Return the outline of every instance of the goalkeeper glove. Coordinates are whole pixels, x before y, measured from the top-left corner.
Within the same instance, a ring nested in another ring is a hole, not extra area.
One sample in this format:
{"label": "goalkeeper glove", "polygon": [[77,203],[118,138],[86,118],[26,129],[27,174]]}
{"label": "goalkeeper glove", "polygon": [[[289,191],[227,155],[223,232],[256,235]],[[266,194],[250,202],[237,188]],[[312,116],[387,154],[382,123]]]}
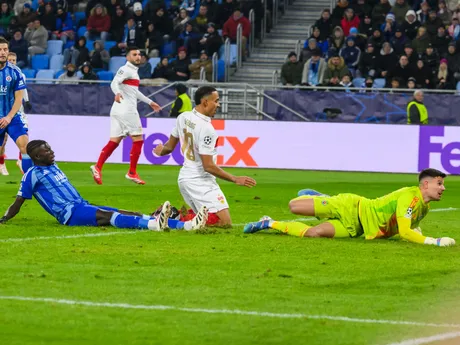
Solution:
{"label": "goalkeeper glove", "polygon": [[456,244],[455,240],[451,238],[447,237],[437,238],[427,237],[425,241],[425,244],[441,246],[443,247],[446,246],[452,246]]}
{"label": "goalkeeper glove", "polygon": [[30,112],[28,111],[32,110],[32,106],[30,102],[29,101],[25,102],[24,107],[24,109],[27,111],[25,112]]}

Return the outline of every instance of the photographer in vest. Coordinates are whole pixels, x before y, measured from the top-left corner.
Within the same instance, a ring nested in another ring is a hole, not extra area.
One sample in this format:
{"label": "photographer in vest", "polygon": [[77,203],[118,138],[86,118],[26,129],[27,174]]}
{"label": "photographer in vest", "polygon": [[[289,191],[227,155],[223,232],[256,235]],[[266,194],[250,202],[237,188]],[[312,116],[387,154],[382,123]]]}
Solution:
{"label": "photographer in vest", "polygon": [[424,95],[422,90],[416,90],[414,93],[414,98],[408,103],[407,108],[407,124],[428,124],[428,113],[427,109],[423,103]]}
{"label": "photographer in vest", "polygon": [[188,95],[187,94],[187,87],[183,84],[178,83],[180,84],[176,84],[175,89],[176,97],[177,97],[172,106],[170,113],[170,117],[176,117],[176,118],[182,113],[186,111],[191,111],[193,108],[192,103]]}

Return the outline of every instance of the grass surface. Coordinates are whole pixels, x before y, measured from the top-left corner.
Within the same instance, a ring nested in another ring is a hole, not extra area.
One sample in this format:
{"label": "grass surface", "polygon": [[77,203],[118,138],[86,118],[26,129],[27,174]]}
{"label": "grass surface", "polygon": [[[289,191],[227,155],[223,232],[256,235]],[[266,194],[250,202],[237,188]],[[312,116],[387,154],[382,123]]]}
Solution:
{"label": "grass surface", "polygon": [[[366,241],[362,239],[337,240],[321,239],[302,239],[270,233],[243,235],[242,226],[202,234],[181,232],[158,233],[142,232],[95,237],[40,239],[16,242],[1,242],[5,239],[69,235],[118,231],[112,228],[69,228],[60,225],[34,201],[29,201],[16,218],[0,226],[0,295],[50,298],[141,305],[162,305],[191,308],[222,309],[278,313],[339,316],[364,319],[404,320],[437,323],[460,323],[457,298],[460,279],[460,246],[445,248],[416,245],[396,240]],[[364,323],[302,318],[280,318],[257,315],[214,314],[173,310],[141,310],[0,299],[0,344],[336,344],[387,344],[394,341],[446,332],[455,328]],[[326,193],[353,192],[369,197],[379,196],[401,187],[415,184],[416,176],[407,175],[231,169],[232,173],[249,175],[257,179],[259,185],[251,190],[222,182],[221,186],[229,202],[234,223],[239,224],[254,220],[265,214],[281,220],[294,219],[286,205],[301,188],[311,187]],[[104,186],[94,185],[87,164],[60,163],[61,168],[85,198],[93,203],[150,213],[166,199],[176,206],[183,204],[176,182],[178,167],[142,166],[138,173],[148,184],[139,187],[124,179],[126,165],[107,165],[104,169]],[[433,236],[450,236],[460,241],[459,211],[431,212],[422,223],[423,233]],[[11,177],[0,176],[0,213],[11,204],[18,189],[19,174],[8,161]],[[433,208],[460,207],[460,178],[450,176],[446,181],[447,190],[441,202],[433,204]]]}

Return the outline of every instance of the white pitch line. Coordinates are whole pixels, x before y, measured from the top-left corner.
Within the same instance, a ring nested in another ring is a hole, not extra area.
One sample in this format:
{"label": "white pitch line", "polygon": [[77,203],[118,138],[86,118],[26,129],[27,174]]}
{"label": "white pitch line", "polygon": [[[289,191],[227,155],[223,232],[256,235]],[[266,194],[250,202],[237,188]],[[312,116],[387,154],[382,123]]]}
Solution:
{"label": "white pitch line", "polygon": [[7,300],[51,303],[67,305],[75,305],[91,307],[116,308],[121,309],[156,310],[167,310],[194,313],[217,314],[223,314],[274,318],[291,319],[303,319],[326,320],[348,322],[355,323],[378,324],[404,325],[428,327],[451,328],[460,328],[460,324],[448,324],[428,323],[413,321],[403,321],[376,319],[368,319],[354,318],[342,316],[318,315],[312,315],[300,313],[277,313],[258,311],[249,311],[234,309],[216,309],[194,308],[180,307],[164,305],[139,305],[124,303],[97,302],[50,298],[27,297],[21,296],[0,296],[0,300]]}
{"label": "white pitch line", "polygon": [[441,208],[431,209],[430,212],[446,212],[459,210],[459,208],[454,208],[451,207],[447,208]]}
{"label": "white pitch line", "polygon": [[460,332],[451,332],[449,333],[445,333],[423,338],[417,338],[411,339],[396,343],[388,344],[391,345],[417,345],[428,344],[437,341],[447,340],[456,338],[460,337]]}

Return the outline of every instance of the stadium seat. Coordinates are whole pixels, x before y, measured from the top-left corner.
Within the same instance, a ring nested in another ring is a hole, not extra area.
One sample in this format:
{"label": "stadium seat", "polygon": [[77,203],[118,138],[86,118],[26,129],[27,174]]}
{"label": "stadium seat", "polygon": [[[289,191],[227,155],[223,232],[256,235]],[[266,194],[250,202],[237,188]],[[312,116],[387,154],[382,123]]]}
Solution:
{"label": "stadium seat", "polygon": [[170,42],[163,45],[161,51],[161,56],[175,55],[176,49],[175,42]]}
{"label": "stadium seat", "polygon": [[125,64],[126,62],[126,58],[124,57],[113,57],[110,59],[109,66],[109,71],[110,71],[114,74],[116,74],[119,68]]}
{"label": "stadium seat", "polygon": [[34,13],[38,8],[39,6],[38,0],[32,0],[31,5],[31,7]]}
{"label": "stadium seat", "polygon": [[[55,73],[55,71],[50,69],[42,69],[37,72],[36,77],[38,79],[54,79]],[[38,83],[43,84],[51,84],[54,82],[50,80],[51,81],[38,81]]]}
{"label": "stadium seat", "polygon": [[219,60],[224,60],[225,56],[225,46],[223,43],[219,49],[218,56],[219,54]]}
{"label": "stadium seat", "polygon": [[382,78],[378,78],[374,80],[373,87],[376,88],[384,88],[386,83],[385,79]]}
{"label": "stadium seat", "polygon": [[108,51],[113,47],[118,43],[115,41],[106,41],[104,44],[105,51],[106,50]]}
{"label": "stadium seat", "polygon": [[76,74],[77,74],[77,75],[80,80],[83,76],[83,72],[82,74],[81,70],[78,70]]}
{"label": "stadium seat", "polygon": [[222,36],[222,29],[219,29],[218,32],[219,36]]}
{"label": "stadium seat", "polygon": [[83,34],[85,34],[87,30],[86,26],[81,26],[83,27],[78,28],[77,33],[77,37],[81,37],[85,35]]}
{"label": "stadium seat", "polygon": [[460,91],[460,82],[457,82],[456,86],[456,90],[459,91]]}
{"label": "stadium seat", "polygon": [[75,45],[75,41],[68,40],[64,45],[64,47],[62,48],[66,49],[70,48]]}
{"label": "stadium seat", "polygon": [[94,50],[94,45],[93,45],[95,41],[94,40],[90,40],[88,39],[86,43],[86,47],[90,52]]}
{"label": "stadium seat", "polygon": [[86,13],[84,12],[75,12],[74,14],[75,18],[75,22],[74,22],[77,27],[79,26],[80,21],[86,19]]}
{"label": "stadium seat", "polygon": [[64,74],[66,71],[62,69],[57,72],[55,74],[54,78],[57,79],[58,79],[60,75]]}
{"label": "stadium seat", "polygon": [[235,64],[237,60],[238,52],[237,46],[236,44],[232,44],[230,47],[230,65],[231,65]]}
{"label": "stadium seat", "polygon": [[49,65],[49,56],[44,54],[37,54],[39,55],[34,55],[31,60],[31,65],[32,69],[39,70],[44,69],[48,69]]}
{"label": "stadium seat", "polygon": [[35,78],[36,74],[36,70],[27,68],[28,69],[23,69],[22,71],[24,75],[26,78],[27,79],[31,79]]}
{"label": "stadium seat", "polygon": [[157,58],[159,57],[155,58],[151,58],[147,61],[150,63],[151,67],[151,72],[153,75],[153,72],[158,63],[161,61],[161,58]]}
{"label": "stadium seat", "polygon": [[48,43],[46,54],[51,57],[53,55],[57,55],[62,54],[63,48],[63,41],[59,40],[49,40]]}
{"label": "stadium seat", "polygon": [[101,71],[97,73],[99,80],[110,81],[113,79],[114,75],[111,71]]}
{"label": "stadium seat", "polygon": [[354,87],[358,88],[362,87],[365,81],[365,79],[363,78],[354,78],[352,82]]}
{"label": "stadium seat", "polygon": [[191,62],[192,64],[199,60],[198,58],[194,58],[190,60],[192,61]]}
{"label": "stadium seat", "polygon": [[64,59],[63,55],[52,55],[50,61],[50,69],[57,71],[59,71],[63,66]]}
{"label": "stadium seat", "polygon": [[217,76],[218,82],[224,82],[225,80],[225,62],[222,60],[218,60],[217,63]]}

